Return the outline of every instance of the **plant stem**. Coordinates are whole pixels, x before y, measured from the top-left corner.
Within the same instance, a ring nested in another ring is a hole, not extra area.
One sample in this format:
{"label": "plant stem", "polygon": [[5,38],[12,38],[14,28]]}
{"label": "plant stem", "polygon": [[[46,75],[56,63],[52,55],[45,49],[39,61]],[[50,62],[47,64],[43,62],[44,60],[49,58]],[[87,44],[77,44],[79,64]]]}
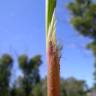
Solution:
{"label": "plant stem", "polygon": [[60,66],[59,61],[58,52],[53,43],[52,42],[51,40],[48,44],[47,54],[48,56],[47,55],[48,59],[48,76],[47,74],[48,78],[47,76],[47,81],[48,85],[47,83],[48,92],[48,96],[60,96]]}

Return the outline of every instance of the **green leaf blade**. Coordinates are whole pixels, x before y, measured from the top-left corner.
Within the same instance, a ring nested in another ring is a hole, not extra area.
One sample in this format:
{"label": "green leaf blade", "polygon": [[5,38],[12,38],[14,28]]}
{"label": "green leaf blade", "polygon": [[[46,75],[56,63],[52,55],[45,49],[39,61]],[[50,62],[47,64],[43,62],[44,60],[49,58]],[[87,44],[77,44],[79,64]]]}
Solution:
{"label": "green leaf blade", "polygon": [[56,0],[46,0],[46,32],[48,35],[48,30],[51,23],[53,14],[56,6]]}

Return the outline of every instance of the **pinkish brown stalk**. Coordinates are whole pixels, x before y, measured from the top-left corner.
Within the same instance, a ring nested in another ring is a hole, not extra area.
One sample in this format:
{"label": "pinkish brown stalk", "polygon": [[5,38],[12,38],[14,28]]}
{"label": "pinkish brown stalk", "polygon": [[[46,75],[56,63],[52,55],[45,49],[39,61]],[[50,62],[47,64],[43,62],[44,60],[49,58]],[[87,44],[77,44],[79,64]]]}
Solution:
{"label": "pinkish brown stalk", "polygon": [[47,93],[48,91],[48,96],[60,96],[60,66],[59,62],[58,51],[56,47],[54,45],[52,41],[51,40],[48,44],[47,52],[48,62],[48,73],[47,77],[48,75],[47,80],[47,84],[48,82],[47,89],[48,87],[47,91],[48,89]]}

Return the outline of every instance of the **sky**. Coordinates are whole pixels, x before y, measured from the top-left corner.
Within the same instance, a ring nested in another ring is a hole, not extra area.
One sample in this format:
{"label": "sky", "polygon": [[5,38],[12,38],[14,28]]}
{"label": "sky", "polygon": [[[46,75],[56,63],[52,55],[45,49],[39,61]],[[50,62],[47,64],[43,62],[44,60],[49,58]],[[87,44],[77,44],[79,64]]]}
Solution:
{"label": "sky", "polygon": [[[41,67],[40,68],[40,73],[42,78],[44,78],[47,74],[46,52],[45,29],[45,0],[0,0],[0,55],[4,54],[5,53],[10,53],[15,59],[13,74],[17,76],[19,73],[19,71],[17,69],[17,56],[21,55],[22,54],[26,54],[30,57],[40,54],[42,55],[42,59],[43,63]],[[93,73],[94,69],[93,67],[94,59],[92,55],[91,51],[87,50],[84,48],[87,43],[91,41],[87,38],[85,38],[78,34],[78,33],[70,23],[70,17],[71,15],[67,8],[67,4],[73,0],[57,0],[56,15],[56,22],[57,36],[57,40],[62,43],[63,47],[62,54],[62,56],[60,64],[60,71],[61,77],[66,78],[70,77],[74,77],[81,80],[86,80],[87,84],[90,86],[92,86],[93,82]]]}

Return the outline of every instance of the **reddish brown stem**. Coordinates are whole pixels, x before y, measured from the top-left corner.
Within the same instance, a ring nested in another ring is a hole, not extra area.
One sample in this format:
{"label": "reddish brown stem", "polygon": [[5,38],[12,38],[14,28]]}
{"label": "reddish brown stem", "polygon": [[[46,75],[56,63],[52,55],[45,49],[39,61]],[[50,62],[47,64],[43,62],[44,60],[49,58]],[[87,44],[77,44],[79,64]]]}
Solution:
{"label": "reddish brown stem", "polygon": [[54,45],[53,45],[51,41],[50,41],[48,45],[47,53],[48,59],[48,70],[47,81],[48,85],[47,83],[47,91],[48,89],[47,93],[48,91],[48,96],[60,96],[60,67],[58,54],[57,50]]}

